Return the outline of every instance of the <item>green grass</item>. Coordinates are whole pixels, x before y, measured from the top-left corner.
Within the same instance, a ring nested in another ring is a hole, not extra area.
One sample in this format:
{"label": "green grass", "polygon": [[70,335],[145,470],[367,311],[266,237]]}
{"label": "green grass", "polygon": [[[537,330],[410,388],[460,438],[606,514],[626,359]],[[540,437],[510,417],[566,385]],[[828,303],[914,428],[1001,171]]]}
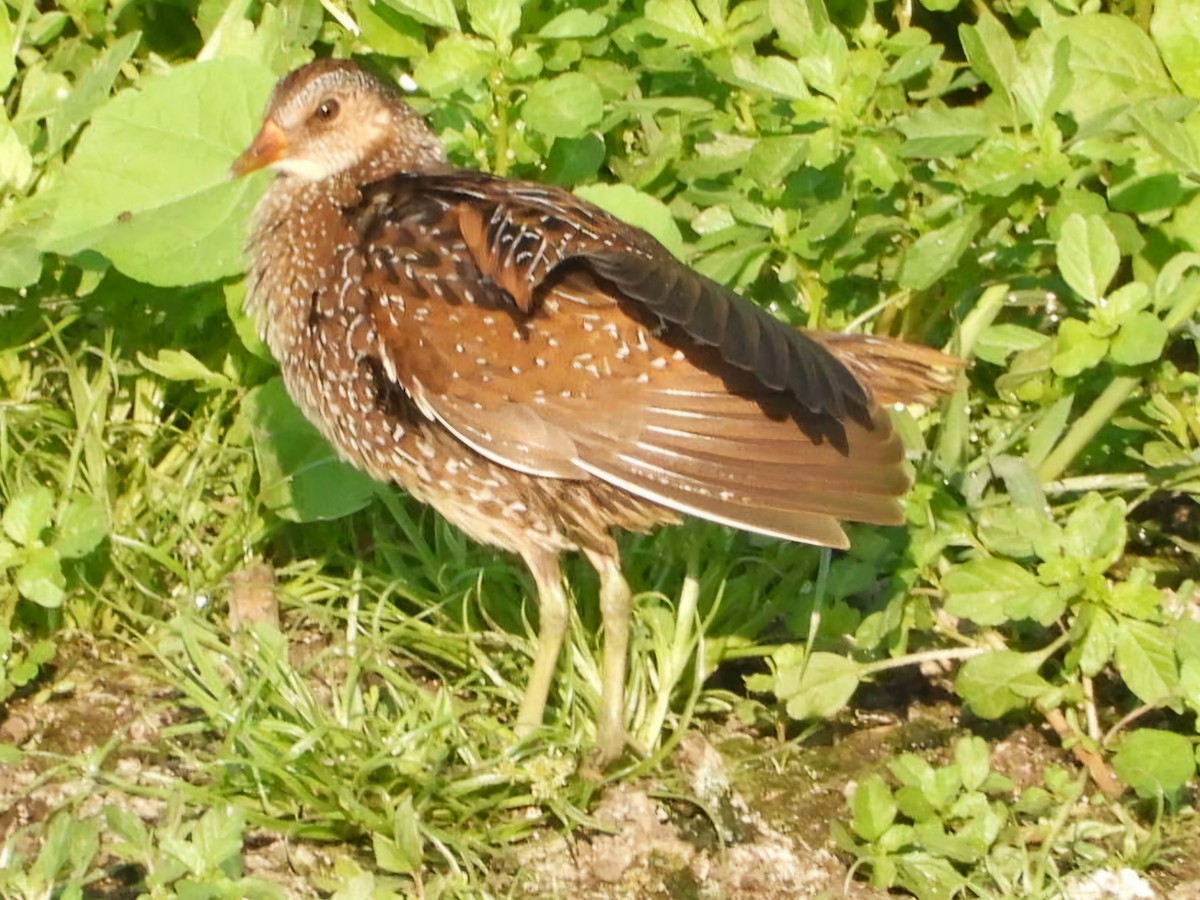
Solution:
{"label": "green grass", "polygon": [[[1127,6],[789,3],[649,0],[645,3],[483,2],[37,4],[12,0],[0,25],[0,619],[0,894],[6,897],[521,896],[543,877],[535,852],[563,836],[585,861],[612,827],[596,818],[617,784],[652,795],[670,826],[731,871],[771,821],[838,855],[824,885],[852,878],[922,896],[1056,896],[1070,879],[1125,866],[1154,874],[1164,889],[1195,878],[1196,713],[1200,711],[1200,628],[1194,620],[1200,450],[1195,319],[1200,300],[1200,67],[1186,0]],[[582,560],[568,563],[576,611],[543,731],[521,742],[512,733],[537,624],[530,579],[516,560],[474,545],[427,510],[339,465],[290,404],[240,310],[245,216],[263,182],[229,182],[226,167],[250,138],[273,79],[315,53],[355,54],[419,84],[414,98],[458,162],[573,188],[649,229],[701,271],[742,291],[792,324],[869,331],[946,347],[972,364],[942,407],[897,413],[916,475],[904,529],[850,528],[854,546],[821,575],[818,551],[695,523],[621,541],[625,572],[637,595],[626,715],[640,752],[606,774],[588,768],[598,697],[596,577]],[[726,752],[730,781],[750,802],[704,789],[687,736],[700,730]],[[228,605],[253,592],[256,577],[280,606],[280,624],[231,629]],[[645,869],[684,890],[694,873]]]}

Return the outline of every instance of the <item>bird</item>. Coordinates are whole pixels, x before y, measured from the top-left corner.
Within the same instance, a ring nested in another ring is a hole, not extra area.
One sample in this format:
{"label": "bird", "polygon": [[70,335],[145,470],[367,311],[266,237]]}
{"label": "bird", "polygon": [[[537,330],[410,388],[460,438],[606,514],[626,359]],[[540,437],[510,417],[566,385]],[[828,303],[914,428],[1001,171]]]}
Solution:
{"label": "bird", "polygon": [[949,357],[934,349],[884,338],[796,329],[678,260],[653,237],[561,188],[454,166],[428,124],[386,80],[351,60],[317,59],[283,76],[269,97],[261,129],[230,169],[235,177],[268,168],[276,173],[251,216],[245,308],[275,358],[292,400],[345,460],[434,508],[471,538],[522,557],[537,589],[538,629],[532,665],[513,731],[524,738],[541,726],[570,612],[561,555],[581,551],[598,573],[603,650],[594,754],[601,765],[613,762],[628,749],[623,715],[631,604],[614,530],[643,532],[693,516],[762,535],[830,548],[850,546],[840,520],[899,526],[910,476],[887,406],[928,399],[945,390]]}

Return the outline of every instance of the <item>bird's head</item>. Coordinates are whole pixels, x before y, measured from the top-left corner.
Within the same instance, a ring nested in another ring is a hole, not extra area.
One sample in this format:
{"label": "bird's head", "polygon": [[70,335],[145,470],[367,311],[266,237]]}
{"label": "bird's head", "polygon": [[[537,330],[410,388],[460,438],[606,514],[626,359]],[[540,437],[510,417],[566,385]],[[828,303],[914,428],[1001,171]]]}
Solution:
{"label": "bird's head", "polygon": [[354,62],[338,60],[316,60],[286,75],[276,86],[268,102],[264,122],[254,140],[232,165],[231,173],[237,177],[268,167],[307,182],[321,181],[357,168],[378,177],[397,171],[421,171],[444,162],[442,147],[420,116],[403,102],[389,86]]}

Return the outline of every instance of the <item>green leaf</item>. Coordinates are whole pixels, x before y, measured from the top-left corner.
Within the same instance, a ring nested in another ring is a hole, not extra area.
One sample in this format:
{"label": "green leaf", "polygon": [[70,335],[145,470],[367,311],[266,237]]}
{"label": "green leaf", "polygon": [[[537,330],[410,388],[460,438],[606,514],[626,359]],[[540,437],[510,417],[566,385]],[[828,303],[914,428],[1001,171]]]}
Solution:
{"label": "green leaf", "polygon": [[53,546],[60,557],[67,559],[81,558],[91,552],[108,536],[110,529],[109,515],[106,506],[91,495],[76,494],[69,501],[57,528],[57,535]]}
{"label": "green leaf", "polygon": [[246,219],[257,195],[253,179],[229,180],[228,167],[254,135],[264,102],[275,79],[269,68],[243,58],[225,58],[206,62],[186,64],[146,81],[143,91],[126,90],[96,113],[68,164],[55,193],[57,208],[40,249],[69,255],[91,249],[106,255],[120,271],[138,280],[159,285],[181,285],[213,280],[242,270]]}
{"label": "green leaf", "polygon": [[770,22],[779,35],[779,41],[782,47],[797,56],[802,55],[808,46],[811,39],[828,29],[830,24],[828,12],[824,2],[808,0],[768,0],[768,14]]}
{"label": "green leaf", "polygon": [[1093,492],[1086,495],[1070,514],[1064,528],[1063,551],[1068,556],[1086,563],[1102,574],[1119,559],[1124,551],[1126,539],[1126,504],[1119,496],[1106,501],[1100,494]]}
{"label": "green leaf", "polygon": [[65,578],[61,568],[59,555],[54,549],[46,547],[34,547],[27,551],[24,564],[15,572],[15,583],[20,595],[46,608],[58,608],[65,598]]}
{"label": "green leaf", "polygon": [[963,49],[972,67],[997,95],[1010,99],[1021,67],[1018,58],[1015,44],[1003,25],[985,7],[980,10],[976,25],[959,25],[959,33]]}
{"label": "green leaf", "polygon": [[1110,662],[1115,648],[1118,625],[1114,617],[1101,609],[1095,609],[1079,648],[1079,668],[1088,677],[1094,677]]}
{"label": "green leaf", "polygon": [[1065,605],[1057,590],[1040,583],[1035,575],[1009,560],[988,557],[969,561],[953,568],[943,577],[942,586],[946,593],[945,609],[952,614],[963,617],[984,625],[998,625],[1008,620],[1032,619],[1042,624],[1050,624],[1063,612]]}
{"label": "green leaf", "polygon": [[1108,600],[1108,606],[1115,611],[1130,617],[1147,621],[1154,621],[1160,617],[1163,607],[1163,594],[1155,585],[1151,574],[1145,567],[1137,566],[1130,572],[1126,578],[1113,584]]}
{"label": "green leaf", "polygon": [[963,787],[969,791],[980,790],[991,771],[989,747],[983,738],[976,736],[960,738],[954,745],[954,758],[959,771]]}
{"label": "green leaf", "polygon": [[107,47],[96,64],[77,80],[70,93],[63,101],[48,124],[46,154],[56,154],[75,135],[79,128],[108,97],[120,72],[140,42],[141,32],[131,32]]}
{"label": "green leaf", "polygon": [[467,0],[467,9],[472,29],[477,33],[489,38],[498,45],[509,46],[511,37],[517,30],[520,25],[521,13],[521,0]]}
{"label": "green leaf", "polygon": [[1063,377],[1071,377],[1079,374],[1094,366],[1104,359],[1108,351],[1109,342],[1102,338],[1096,337],[1085,323],[1077,319],[1065,319],[1060,325],[1056,339],[1055,352],[1051,364],[1055,373]]}
{"label": "green leaf", "polygon": [[340,461],[332,448],[303,416],[286,394],[281,379],[276,378],[249,393],[243,401],[242,413],[249,421],[260,472],[262,501],[283,518],[301,522],[340,518],[366,506],[377,489],[376,483],[366,474]]}
{"label": "green leaf", "polygon": [[980,225],[979,211],[970,207],[947,225],[925,234],[905,251],[900,262],[897,279],[901,286],[910,290],[922,291],[929,289],[953,269],[969,246]]}
{"label": "green leaf", "polygon": [[897,118],[895,126],[906,139],[899,152],[902,158],[935,159],[950,156],[963,156],[969,153],[981,142],[991,135],[993,130],[986,113],[975,107],[948,107],[932,104],[920,108],[911,114]]}
{"label": "green leaf", "polygon": [[1114,659],[1117,669],[1128,688],[1144,703],[1155,704],[1173,694],[1178,684],[1178,672],[1171,638],[1167,628],[1145,622],[1125,619],[1116,634]]}
{"label": "green leaf", "polygon": [[812,653],[805,667],[802,649],[788,645],[775,656],[777,671],[774,693],[785,702],[788,716],[797,720],[832,717],[848,703],[860,681],[861,673],[857,663],[841,655],[821,652]]}
{"label": "green leaf", "polygon": [[643,11],[646,22],[654,26],[654,32],[676,43],[682,43],[698,50],[711,48],[703,21],[695,7],[689,0],[646,0]]}
{"label": "green leaf", "polygon": [[1123,325],[1112,342],[1110,352],[1114,361],[1120,364],[1134,366],[1155,362],[1160,358],[1169,336],[1168,328],[1158,316],[1148,311],[1141,311]]}
{"label": "green leaf", "polygon": [[735,85],[793,100],[802,100],[811,96],[797,62],[778,56],[756,56],[745,53],[738,53],[731,56],[718,56],[709,60],[710,67],[725,80]]}
{"label": "green leaf", "polygon": [[529,90],[521,111],[522,118],[534,129],[552,137],[579,138],[599,122],[604,112],[603,98],[599,88],[593,80],[577,72],[567,72],[550,80],[536,82]]}
{"label": "green leaf", "polygon": [[378,866],[385,871],[401,874],[413,873],[421,866],[423,859],[423,839],[420,832],[418,818],[414,810],[411,796],[405,795],[393,813],[393,835],[389,837],[379,833],[371,834],[375,860]]}
{"label": "green leaf", "polygon": [[880,775],[872,773],[858,783],[851,801],[852,815],[851,825],[855,833],[864,840],[872,843],[878,840],[894,822],[897,809],[896,804],[891,792]]}
{"label": "green leaf", "polygon": [[437,43],[432,52],[419,63],[413,72],[413,78],[433,99],[447,98],[456,91],[471,88],[481,84],[498,65],[497,55],[494,46],[488,41],[462,34],[453,34]]}
{"label": "green leaf", "polygon": [[55,502],[54,492],[50,488],[40,485],[36,485],[24,489],[11,499],[0,520],[0,526],[11,539],[21,546],[28,547],[33,545],[50,525]]}
{"label": "green leaf", "polygon": [[16,53],[18,49],[17,36],[10,20],[8,7],[6,6],[0,10],[0,92],[6,92],[16,72]]}
{"label": "green leaf", "polygon": [[1195,0],[1156,0],[1150,22],[1150,33],[1170,74],[1182,92],[1200,101],[1200,3]]}
{"label": "green leaf", "polygon": [[956,678],[955,689],[970,706],[974,713],[985,719],[996,719],[1011,711],[1025,707],[1052,688],[1037,672],[1043,661],[1037,654],[1024,654],[1007,650],[990,652],[967,661]]}
{"label": "green leaf", "polygon": [[455,7],[454,0],[382,0],[385,4],[423,24],[437,27],[456,32],[461,30]]}
{"label": "green leaf", "polygon": [[1152,728],[1140,728],[1124,738],[1112,760],[1114,770],[1121,781],[1133,788],[1140,797],[1150,799],[1165,795],[1169,797],[1182,790],[1195,774],[1196,762],[1191,740],[1181,734]]}
{"label": "green leaf", "polygon": [[1057,248],[1058,264],[1063,277],[1075,292],[1088,301],[1098,303],[1105,294],[1119,266],[1121,255],[1116,239],[1103,217],[1096,215],[1083,216],[1077,213],[1071,215],[1063,225]]}
{"label": "green leaf", "polygon": [[29,150],[9,120],[5,111],[0,106],[0,189],[15,192],[22,192],[33,175],[33,158]]}
{"label": "green leaf", "polygon": [[42,272],[42,256],[37,247],[38,235],[34,230],[27,227],[10,227],[0,231],[0,287],[14,289],[25,288],[37,282]]}
{"label": "green leaf", "polygon": [[1162,66],[1156,48],[1148,35],[1132,19],[1106,14],[1085,14],[1059,18],[1046,24],[1045,33],[1053,43],[1065,37],[1070,43],[1069,64],[1073,80],[1072,88],[1063,99],[1063,108],[1081,121],[1115,107],[1135,105],[1142,100],[1174,93],[1174,87]]}
{"label": "green leaf", "polygon": [[553,184],[569,188],[594,178],[606,158],[606,147],[602,138],[594,132],[590,132],[577,139],[559,138],[554,141],[546,160],[546,167],[543,173],[543,180]]}
{"label": "green leaf", "polygon": [[220,804],[205,811],[193,827],[191,837],[194,846],[205,863],[207,871],[219,870],[231,878],[240,875],[241,861],[246,814],[241,808],[228,804]]}
{"label": "green leaf", "polygon": [[548,39],[564,39],[593,37],[601,33],[607,25],[607,19],[601,12],[589,11],[577,8],[568,10],[556,16],[539,29],[537,36]]}
{"label": "green leaf", "polygon": [[683,258],[685,252],[682,235],[668,207],[656,198],[623,184],[610,185],[604,184],[580,186],[574,193],[583,199],[595,204],[628,223],[647,231],[668,249],[676,258]]}
{"label": "green leaf", "polygon": [[142,353],[138,352],[138,361],[147,370],[169,380],[194,382],[198,390],[230,390],[237,387],[226,375],[214,372],[189,352],[171,349],[161,349],[155,358],[151,358]]}

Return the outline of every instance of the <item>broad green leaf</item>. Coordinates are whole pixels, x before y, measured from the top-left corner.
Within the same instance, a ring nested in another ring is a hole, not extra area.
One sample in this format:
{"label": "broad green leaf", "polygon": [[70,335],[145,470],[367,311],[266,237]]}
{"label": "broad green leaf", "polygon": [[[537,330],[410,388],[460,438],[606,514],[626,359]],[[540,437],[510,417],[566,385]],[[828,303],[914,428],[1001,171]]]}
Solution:
{"label": "broad green leaf", "polygon": [[24,189],[34,171],[32,155],[10,122],[4,110],[0,106],[0,191],[18,193]]}
{"label": "broad green leaf", "polygon": [[1026,707],[1034,700],[1052,688],[1038,673],[1043,660],[1035,654],[1025,654],[1005,650],[989,652],[969,660],[964,664],[955,681],[955,689],[977,715],[986,719],[996,719],[1011,711]]}
{"label": "broad green leaf", "polygon": [[520,25],[521,13],[521,0],[467,0],[467,8],[472,28],[476,33],[489,38],[499,45],[508,46],[511,38]]}
{"label": "broad green leaf", "polygon": [[108,97],[121,69],[129,59],[140,42],[141,32],[130,32],[107,47],[97,63],[78,80],[49,121],[47,131],[47,154],[55,154],[74,136],[79,128]]}
{"label": "broad green leaf", "polygon": [[0,229],[0,287],[14,289],[24,288],[37,282],[42,272],[42,256],[37,247],[37,232],[31,227]]}
{"label": "broad green leaf", "polygon": [[1006,323],[989,326],[982,332],[975,346],[975,355],[981,359],[999,365],[1004,363],[1012,353],[1028,350],[1040,346],[1050,339],[1047,335],[1027,327],[1011,323]]}
{"label": "broad green leaf", "polygon": [[1126,503],[1118,497],[1107,500],[1095,492],[1086,495],[1070,514],[1065,525],[1063,535],[1063,551],[1068,556],[1088,563],[1102,573],[1118,560],[1124,550],[1126,539]]}
{"label": "broad green leaf", "polygon": [[1128,688],[1144,703],[1153,704],[1165,699],[1174,692],[1178,684],[1178,672],[1171,637],[1166,628],[1150,623],[1125,619],[1117,630],[1114,656],[1117,669]]}
{"label": "broad green leaf", "polygon": [[1108,341],[1102,338],[1096,337],[1085,323],[1077,319],[1065,319],[1060,325],[1055,344],[1052,366],[1055,373],[1063,377],[1072,377],[1098,364],[1105,356],[1108,350]]}
{"label": "broad green leaf", "polygon": [[194,382],[198,390],[229,390],[235,387],[234,383],[226,376],[210,369],[189,352],[166,348],[160,350],[157,356],[152,358],[142,353],[138,353],[138,361],[146,369],[168,380]]}
{"label": "broad green leaf", "polygon": [[317,432],[286,395],[281,379],[276,378],[249,393],[243,401],[242,410],[250,425],[259,467],[263,502],[283,518],[301,522],[339,518],[365,507],[377,489],[376,483],[366,474],[340,461],[331,446]]}
{"label": "broad green leaf", "polygon": [[1182,107],[1168,101],[1157,104],[1147,103],[1129,111],[1129,120],[1170,166],[1181,171],[1160,173],[1160,176],[1170,175],[1178,178],[1188,173],[1194,174],[1200,166],[1200,155],[1197,151],[1197,141],[1200,137],[1190,126],[1194,121],[1193,110],[1189,101],[1184,101],[1188,106]]}
{"label": "broad green leaf", "polygon": [[881,79],[881,84],[900,84],[909,79],[925,73],[943,57],[944,49],[941,45],[931,44],[924,44],[909,49],[904,52]]}
{"label": "broad green leaf", "polygon": [[953,568],[942,578],[942,586],[946,594],[945,609],[952,614],[969,619],[983,625],[999,625],[1006,621],[1030,618],[1042,624],[1053,622],[1063,611],[1064,605],[1057,590],[1043,584],[1029,571],[1008,560],[988,557],[969,561]]}
{"label": "broad green leaf", "polygon": [[444,98],[459,90],[470,88],[482,83],[498,64],[495,48],[490,42],[463,34],[454,34],[438,42],[431,53],[419,62],[413,73],[413,78],[430,97],[437,99]]}
{"label": "broad green leaf", "polygon": [[423,857],[423,839],[420,832],[418,818],[414,810],[411,797],[406,795],[393,813],[393,837],[389,838],[377,833],[373,835],[373,847],[376,863],[385,871],[403,874],[415,871],[420,867]]}
{"label": "broad green leaf", "polygon": [[530,88],[521,109],[521,116],[530,127],[552,137],[578,138],[600,122],[604,111],[603,96],[594,81],[577,72],[568,72],[549,80],[535,82]]}
{"label": "broad green leaf", "polygon": [[425,25],[430,25],[456,32],[461,29],[453,0],[380,0],[385,4]]}
{"label": "broad green leaf", "polygon": [[193,826],[191,837],[193,845],[202,859],[208,871],[221,870],[231,874],[226,868],[232,860],[240,864],[246,815],[243,810],[230,804],[220,803],[205,811]]}
{"label": "broad green leaf", "polygon": [[855,833],[862,839],[869,842],[876,842],[894,822],[897,810],[895,799],[881,776],[877,774],[871,774],[859,782],[855,789],[851,802],[852,816],[851,825]]}
{"label": "broad green leaf", "polygon": [[1035,128],[1041,130],[1047,119],[1059,111],[1073,84],[1073,77],[1069,68],[1070,46],[1067,40],[1050,41],[1045,32],[1040,30],[1032,33],[1022,47],[1022,61],[1017,70],[1013,86],[1013,96],[1018,106]]}
{"label": "broad green leaf", "polygon": [[959,771],[963,787],[970,791],[975,791],[981,788],[991,770],[989,748],[987,742],[979,736],[970,736],[959,739],[954,745],[954,759]]}
{"label": "broad green leaf", "polygon": [[1121,743],[1112,761],[1117,776],[1143,799],[1152,799],[1164,795],[1169,797],[1183,789],[1195,774],[1196,761],[1192,743],[1185,735],[1153,728],[1140,728],[1127,735]]}
{"label": "broad green leaf", "polygon": [[258,192],[253,179],[229,179],[228,167],[255,134],[265,100],[275,80],[267,67],[243,58],[227,58],[185,65],[145,81],[144,90],[127,90],[96,112],[56,187],[57,208],[40,249],[69,255],[92,249],[108,257],[119,270],[138,280],[159,285],[186,285],[228,276],[242,270],[246,220]]}
{"label": "broad green leaf", "polygon": [[999,504],[979,511],[976,518],[978,539],[994,554],[1017,558],[1030,558],[1058,553],[1062,530],[1050,519],[1046,510],[1030,507],[1021,507],[1010,504]]}
{"label": "broad green leaf", "polygon": [[1006,29],[987,8],[982,7],[975,26],[959,25],[959,34],[963,49],[972,67],[996,94],[1007,99],[1011,99],[1021,65],[1018,59],[1016,46]]}
{"label": "broad green leaf", "polygon": [[778,56],[754,56],[747,53],[737,53],[730,57],[718,56],[709,60],[710,67],[726,81],[739,86],[793,100],[801,100],[811,96],[797,62]]}
{"label": "broad green leaf", "polygon": [[15,31],[9,18],[10,12],[7,6],[0,10],[0,92],[6,92],[16,72],[15,56],[18,48]]}
{"label": "broad green leaf", "polygon": [[14,580],[18,591],[23,597],[47,608],[56,608],[62,605],[65,595],[65,578],[61,567],[59,555],[54,549],[47,547],[34,547],[27,551],[25,561],[16,571]]}
{"label": "broad green leaf", "polygon": [[1090,677],[1097,675],[1110,661],[1115,648],[1117,630],[1118,626],[1115,618],[1103,609],[1095,608],[1081,644],[1077,645],[1079,649],[1079,667],[1084,674]]}
{"label": "broad green leaf", "polygon": [[911,114],[898,118],[894,125],[907,140],[900,149],[900,156],[904,158],[941,158],[949,156],[962,156],[968,154],[981,142],[992,134],[994,130],[985,112],[975,107],[948,107],[932,104],[921,107]]}
{"label": "broad green leaf", "polygon": [[929,289],[953,269],[969,246],[979,227],[980,219],[978,210],[970,207],[946,225],[923,235],[903,253],[896,279],[906,289],[921,291]]}
{"label": "broad green leaf", "polygon": [[1161,616],[1163,609],[1163,593],[1154,583],[1152,574],[1143,566],[1136,566],[1125,578],[1113,584],[1107,603],[1114,611],[1130,617],[1147,621],[1155,621]]}
{"label": "broad green leaf", "polygon": [[830,23],[826,6],[821,0],[768,0],[767,6],[770,22],[778,34],[780,46],[799,57],[805,52],[811,38],[827,29]]}
{"label": "broad green leaf", "polygon": [[711,49],[713,45],[709,41],[703,21],[695,7],[689,0],[646,0],[643,11],[646,22],[654,26],[655,32],[675,42],[690,46],[695,50]]}
{"label": "broad green leaf", "polygon": [[1195,99],[1200,100],[1200,2],[1196,0],[1156,0],[1150,22],[1150,33],[1172,78],[1183,92]]}
{"label": "broad green leaf", "polygon": [[23,489],[12,498],[4,510],[0,523],[8,537],[21,546],[29,547],[39,540],[43,532],[50,526],[55,502],[54,492],[50,488],[40,485],[35,485]]}
{"label": "broad green leaf", "polygon": [[1111,355],[1114,361],[1120,364],[1134,366],[1154,362],[1160,358],[1169,336],[1169,332],[1164,322],[1152,312],[1144,311],[1135,314],[1133,318],[1123,325],[1111,344]]}
{"label": "broad green leaf", "polygon": [[814,652],[805,666],[802,650],[789,646],[775,655],[777,670],[774,690],[778,697],[785,701],[788,715],[797,720],[832,717],[847,704],[859,684],[861,674],[858,665],[852,660],[838,654]]}
{"label": "broad green leaf", "polygon": [[539,37],[550,39],[564,39],[592,37],[601,33],[607,24],[607,19],[602,13],[580,9],[569,9],[550,20],[538,32]]}
{"label": "broad green leaf", "polygon": [[1144,99],[1171,94],[1175,90],[1163,67],[1156,48],[1148,35],[1130,19],[1108,14],[1084,14],[1062,17],[1046,24],[1045,33],[1053,43],[1065,37],[1070,43],[1069,63],[1074,84],[1063,100],[1063,108],[1082,121],[1112,108],[1135,104]]}
{"label": "broad green leaf", "polygon": [[594,132],[590,132],[577,139],[561,138],[555,140],[546,159],[546,167],[540,180],[568,188],[593,179],[606,158],[606,147],[602,138]]}
{"label": "broad green leaf", "polygon": [[577,196],[597,205],[621,219],[650,233],[676,257],[682,259],[684,255],[684,247],[682,235],[668,207],[656,198],[623,184],[595,184],[578,187],[575,192]]}
{"label": "broad green leaf", "polygon": [[1079,295],[1090,302],[1098,303],[1109,287],[1120,263],[1121,254],[1116,239],[1104,218],[1098,215],[1072,214],[1064,224],[1056,247],[1059,268],[1068,285]]}
{"label": "broad green leaf", "polygon": [[425,28],[419,23],[382,2],[371,0],[352,0],[351,9],[361,31],[361,39],[374,53],[411,61],[407,64],[410,69],[414,61],[423,59],[427,54]]}
{"label": "broad green leaf", "polygon": [[1182,659],[1180,667],[1180,692],[1185,702],[1194,714],[1200,711],[1200,658],[1192,656]]}
{"label": "broad green leaf", "polygon": [[108,512],[104,504],[91,495],[75,494],[68,503],[58,524],[54,548],[61,558],[70,559],[82,557],[94,550],[109,534],[110,524]]}

